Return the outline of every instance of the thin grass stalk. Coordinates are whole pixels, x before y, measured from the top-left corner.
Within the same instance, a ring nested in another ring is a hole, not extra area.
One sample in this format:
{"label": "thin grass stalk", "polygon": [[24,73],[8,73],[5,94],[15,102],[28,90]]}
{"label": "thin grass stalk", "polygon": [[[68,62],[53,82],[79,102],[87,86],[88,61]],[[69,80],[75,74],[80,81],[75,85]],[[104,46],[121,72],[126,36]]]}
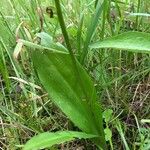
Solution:
{"label": "thin grass stalk", "polygon": [[[13,67],[15,73],[18,78],[21,78],[20,71],[22,74],[22,72],[19,66],[16,66],[16,64],[12,56],[12,55],[8,50],[2,38],[0,38],[0,43],[6,52],[8,56]],[[26,98],[28,98],[28,95],[24,87],[22,88],[23,90],[23,92]]]}
{"label": "thin grass stalk", "polygon": [[10,92],[10,81],[8,77],[9,75],[6,64],[6,62],[4,54],[2,49],[0,46],[0,70],[2,75],[4,79],[6,84],[6,88],[7,92]]}
{"label": "thin grass stalk", "polygon": [[114,35],[113,22],[112,23],[111,12],[111,0],[108,1],[109,5],[108,3],[109,6],[108,7],[107,19],[110,27],[111,33],[113,35]]}
{"label": "thin grass stalk", "polygon": [[83,12],[80,17],[80,21],[78,26],[77,37],[77,49],[80,56],[81,53],[81,42],[82,38],[81,40],[82,36],[82,30],[84,17],[84,16]]}
{"label": "thin grass stalk", "polygon": [[99,18],[102,12],[104,7],[104,3],[108,2],[105,0],[102,2],[100,1],[102,0],[99,0],[96,5],[96,11],[94,17],[93,16],[90,22],[90,24],[87,30],[86,40],[85,41],[83,50],[80,61],[82,65],[83,65],[85,58],[88,52],[88,47],[95,32],[97,24],[98,24]]}
{"label": "thin grass stalk", "polygon": [[67,34],[65,23],[63,17],[61,8],[60,3],[60,1],[59,0],[55,0],[55,4],[57,11],[58,19],[60,23],[61,28],[65,41],[68,51],[69,50],[71,57],[74,57],[73,53],[69,39],[68,32]]}
{"label": "thin grass stalk", "polygon": [[104,7],[103,16],[102,24],[101,35],[100,34],[101,39],[104,39],[105,30],[106,18],[107,13],[108,9],[108,3],[104,3]]}
{"label": "thin grass stalk", "polygon": [[[135,29],[137,29],[138,31],[139,27],[139,16],[137,14],[136,18]],[[141,0],[138,0],[137,11],[138,14],[140,11]]]}

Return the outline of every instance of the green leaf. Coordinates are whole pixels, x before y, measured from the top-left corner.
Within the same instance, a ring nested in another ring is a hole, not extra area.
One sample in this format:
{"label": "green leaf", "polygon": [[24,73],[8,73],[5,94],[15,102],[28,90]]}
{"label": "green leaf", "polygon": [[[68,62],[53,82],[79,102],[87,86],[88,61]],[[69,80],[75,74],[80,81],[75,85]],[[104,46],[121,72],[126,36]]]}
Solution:
{"label": "green leaf", "polygon": [[106,141],[110,141],[112,137],[112,132],[109,128],[105,128],[104,130],[105,134],[105,137]]}
{"label": "green leaf", "polygon": [[110,120],[112,116],[113,110],[111,109],[106,109],[103,113],[103,118],[104,118],[106,123],[108,123]]}
{"label": "green leaf", "polygon": [[84,138],[84,139],[88,138],[92,138],[97,137],[97,136],[89,134],[83,133],[83,132],[67,131],[58,131],[60,132],[52,133],[48,132],[42,133],[34,137],[26,143],[23,150],[34,150],[47,148],[52,146],[56,144],[61,144],[61,143],[69,141],[74,140],[74,138],[80,138],[78,139]]}
{"label": "green leaf", "polygon": [[102,41],[97,42],[90,45],[90,48],[112,48],[121,50],[123,50],[121,49],[135,52],[146,53],[150,53],[150,34],[146,33],[138,32],[125,32],[127,33],[120,34],[116,36],[106,39]]}
{"label": "green leaf", "polygon": [[54,43],[53,38],[48,34],[44,32],[40,32],[42,33],[38,33],[36,34],[38,38],[40,38],[42,45],[48,46],[49,44],[51,49],[52,48],[56,49],[60,51],[63,51],[68,52],[68,51],[64,46],[59,43]]}
{"label": "green leaf", "polygon": [[[99,135],[99,137],[93,141],[98,145],[102,144],[102,147],[105,147],[105,138],[103,128],[101,108],[99,106],[96,101],[96,94],[95,90],[94,85],[90,78],[86,72],[82,67],[76,59],[76,67],[75,67],[70,55],[66,53],[62,46],[55,50],[54,47],[55,43],[52,44],[51,37],[41,35],[41,45],[43,45],[44,49],[38,49],[43,46],[36,46],[36,50],[32,50],[31,53],[32,60],[38,76],[41,82],[49,94],[52,100],[67,116],[73,123],[83,131],[90,134]],[[23,42],[30,46],[29,42]],[[31,45],[32,49],[34,46],[32,43]],[[51,45],[53,45],[52,47],[51,49]],[[77,68],[77,70],[74,69]]]}
{"label": "green leaf", "polygon": [[[40,80],[54,102],[75,124],[76,125],[81,129],[85,131],[85,128],[87,133],[91,133],[91,131],[96,129],[96,125],[91,122],[95,122],[92,114],[88,114],[91,110],[91,109],[87,102],[91,101],[95,104],[96,98],[95,90],[91,81],[89,77],[79,64],[79,62],[77,65],[81,76],[84,81],[85,85],[84,86],[86,89],[86,96],[85,94],[82,90],[82,88],[79,81],[74,69],[74,65],[69,54],[57,53],[55,53],[49,50],[45,49],[46,50],[38,50],[32,51],[32,59]],[[50,49],[49,43],[45,44],[44,42],[44,47],[49,46]]]}

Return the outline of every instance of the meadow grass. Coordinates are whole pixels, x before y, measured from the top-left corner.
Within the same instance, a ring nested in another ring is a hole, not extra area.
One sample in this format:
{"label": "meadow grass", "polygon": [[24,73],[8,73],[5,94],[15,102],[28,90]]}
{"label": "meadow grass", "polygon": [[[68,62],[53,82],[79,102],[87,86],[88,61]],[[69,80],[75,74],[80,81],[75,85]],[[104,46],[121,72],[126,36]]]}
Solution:
{"label": "meadow grass", "polygon": [[[89,48],[90,43],[120,34],[129,31],[150,32],[149,19],[146,15],[150,13],[150,4],[149,0],[112,0],[106,0],[104,5],[99,5],[95,8],[95,0],[75,0],[77,1],[67,0],[61,1],[61,7],[64,18],[64,24],[62,27],[67,34],[67,42],[61,30],[57,10],[55,6],[55,1],[49,0],[39,1],[41,0],[1,0],[0,5],[0,87],[0,149],[22,149],[22,146],[33,136],[46,131],[73,130],[80,131],[54,104],[38,78],[30,55],[27,51],[26,47],[16,47],[18,39],[23,39],[32,42],[36,41],[35,35],[40,32],[45,32],[52,36],[55,41],[60,43],[67,47],[73,59],[78,59],[93,80],[96,91],[98,102],[102,104],[102,111],[108,115],[103,115],[104,121],[104,127],[106,127],[107,143],[108,149],[119,149],[148,150],[150,146],[150,136],[149,123],[142,123],[141,120],[150,118],[150,78],[149,74],[150,70],[150,61],[149,54],[134,53],[127,51],[104,49],[99,49],[95,51]],[[97,149],[94,144],[87,140],[76,140],[73,142],[68,142],[53,147],[53,149],[86,149],[93,150]],[[46,12],[46,8],[50,6],[53,11],[53,17],[51,18],[49,13]],[[18,50],[19,56],[14,58],[14,50]],[[131,15],[135,13],[142,13],[142,15]],[[110,119],[106,119],[109,115]]]}

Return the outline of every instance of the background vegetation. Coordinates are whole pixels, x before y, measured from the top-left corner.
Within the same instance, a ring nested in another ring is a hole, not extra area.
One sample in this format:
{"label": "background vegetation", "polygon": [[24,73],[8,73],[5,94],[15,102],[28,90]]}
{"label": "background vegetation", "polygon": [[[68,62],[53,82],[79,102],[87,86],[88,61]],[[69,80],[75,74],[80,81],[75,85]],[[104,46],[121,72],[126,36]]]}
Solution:
{"label": "background vegetation", "polygon": [[[18,39],[23,39],[32,42],[37,41],[37,37],[49,36],[56,42],[58,42],[65,46],[65,41],[59,23],[54,0],[1,0],[0,3],[0,149],[22,149],[23,145],[36,134],[48,131],[71,130],[80,131],[54,104],[41,84],[41,82],[38,78],[34,69],[30,53],[28,53],[27,48],[19,44],[16,46]],[[65,0],[60,2],[69,38],[73,52],[77,58],[93,80],[96,89],[97,99],[102,105],[106,141],[109,149],[121,150],[122,149],[145,150],[150,148],[150,115],[150,78],[149,74],[150,70],[150,59],[149,54],[137,53],[126,51],[107,49],[89,50],[87,54],[88,43],[86,47],[87,38],[90,33],[89,25],[92,24],[91,19],[95,13],[95,0]],[[93,27],[95,30],[91,42],[95,42],[110,37],[129,31],[136,31],[150,33],[150,14],[150,0],[112,0],[108,0],[99,13],[100,17],[95,18],[99,21],[97,26]],[[75,141],[57,145],[50,149],[84,149],[95,150],[96,148],[94,144],[88,140],[75,140]],[[36,34],[41,32],[44,34]]]}

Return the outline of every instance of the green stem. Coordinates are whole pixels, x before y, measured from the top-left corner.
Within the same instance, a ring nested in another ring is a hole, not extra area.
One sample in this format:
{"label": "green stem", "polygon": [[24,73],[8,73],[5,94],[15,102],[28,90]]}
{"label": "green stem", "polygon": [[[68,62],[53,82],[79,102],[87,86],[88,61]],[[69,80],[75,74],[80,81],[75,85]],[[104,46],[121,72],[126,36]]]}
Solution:
{"label": "green stem", "polygon": [[59,0],[55,0],[55,4],[57,11],[58,18],[61,28],[65,41],[67,48],[69,51],[69,52],[73,57],[73,53],[69,40],[69,36],[68,36],[65,24],[63,17],[61,8],[60,3],[60,1]]}
{"label": "green stem", "polygon": [[[136,27],[137,31],[139,28],[139,16],[137,14],[136,19],[136,25],[135,23]],[[138,0],[137,13],[141,12],[140,11],[140,8],[141,0]]]}

